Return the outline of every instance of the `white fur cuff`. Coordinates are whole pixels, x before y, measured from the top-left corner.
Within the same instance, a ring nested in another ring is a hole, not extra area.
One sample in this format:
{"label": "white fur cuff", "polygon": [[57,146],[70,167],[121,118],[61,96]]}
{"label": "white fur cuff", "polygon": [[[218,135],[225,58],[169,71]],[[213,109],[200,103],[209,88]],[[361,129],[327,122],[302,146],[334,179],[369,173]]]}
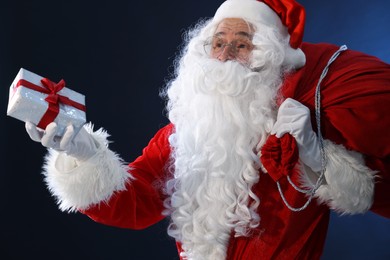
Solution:
{"label": "white fur cuff", "polygon": [[107,139],[108,135],[103,129],[93,133],[91,125],[87,125],[86,129],[93,137],[97,143],[99,148],[97,153],[85,162],[79,162],[74,158],[63,153],[60,153],[51,149],[45,159],[44,171],[45,181],[52,194],[56,199],[60,209],[63,211],[70,211],[83,210],[98,203],[108,201],[112,194],[116,191],[124,190],[127,182],[132,178],[128,171],[128,167],[118,155],[109,150]]}
{"label": "white fur cuff", "polygon": [[316,197],[322,202],[326,202],[330,207],[332,209],[342,214],[352,214],[363,213],[369,210],[373,202],[374,186],[375,172],[366,166],[362,155],[356,152],[347,150],[344,146],[335,144],[325,139],[325,150],[327,161],[325,174],[326,184],[320,186],[316,193]]}

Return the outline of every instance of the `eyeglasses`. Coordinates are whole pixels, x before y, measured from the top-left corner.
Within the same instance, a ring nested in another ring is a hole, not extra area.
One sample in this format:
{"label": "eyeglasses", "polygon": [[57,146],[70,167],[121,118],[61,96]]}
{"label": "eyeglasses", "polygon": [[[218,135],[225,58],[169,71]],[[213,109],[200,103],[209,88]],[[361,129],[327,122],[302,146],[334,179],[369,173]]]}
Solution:
{"label": "eyeglasses", "polygon": [[235,39],[229,43],[226,39],[218,36],[214,36],[205,42],[204,47],[206,54],[211,57],[218,58],[223,54],[226,48],[228,48],[228,54],[234,58],[241,60],[247,60],[250,54],[254,47],[250,39],[246,37],[240,37]]}

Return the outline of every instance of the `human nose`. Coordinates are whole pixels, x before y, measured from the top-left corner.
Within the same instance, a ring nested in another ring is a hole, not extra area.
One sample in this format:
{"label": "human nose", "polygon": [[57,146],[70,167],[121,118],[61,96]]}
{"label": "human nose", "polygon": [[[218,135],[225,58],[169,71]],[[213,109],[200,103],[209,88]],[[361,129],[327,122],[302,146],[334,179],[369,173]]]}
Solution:
{"label": "human nose", "polygon": [[224,61],[233,60],[235,57],[234,52],[232,50],[232,44],[225,44],[223,47],[222,51],[218,57],[217,57],[219,61],[226,62]]}

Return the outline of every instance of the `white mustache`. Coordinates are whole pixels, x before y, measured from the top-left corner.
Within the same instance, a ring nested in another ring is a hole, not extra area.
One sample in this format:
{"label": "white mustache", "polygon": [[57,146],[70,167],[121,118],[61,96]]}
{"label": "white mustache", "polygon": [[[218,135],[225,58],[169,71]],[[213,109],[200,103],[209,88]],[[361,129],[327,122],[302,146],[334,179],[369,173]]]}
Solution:
{"label": "white mustache", "polygon": [[221,62],[217,60],[208,60],[200,67],[201,71],[204,75],[204,80],[203,84],[200,84],[199,91],[205,94],[211,94],[215,92],[228,96],[232,97],[236,97],[240,96],[245,95],[253,84],[253,81],[255,73],[252,70],[238,62],[234,61]]}

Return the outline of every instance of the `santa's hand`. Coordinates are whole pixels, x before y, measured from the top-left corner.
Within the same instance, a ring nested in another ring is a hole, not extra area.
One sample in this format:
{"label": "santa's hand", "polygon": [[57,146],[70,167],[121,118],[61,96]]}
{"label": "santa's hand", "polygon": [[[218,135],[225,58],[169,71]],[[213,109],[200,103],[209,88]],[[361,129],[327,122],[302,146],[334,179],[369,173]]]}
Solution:
{"label": "santa's hand", "polygon": [[37,126],[30,122],[26,122],[25,126],[27,132],[32,140],[39,142],[45,147],[54,149],[61,152],[65,152],[66,154],[75,158],[80,161],[84,161],[92,157],[97,151],[97,147],[96,143],[91,135],[82,127],[78,133],[75,132],[73,125],[70,125],[65,128],[65,131],[62,137],[56,136],[57,130],[57,125],[54,121],[48,125],[44,131],[36,127]]}
{"label": "santa's hand", "polygon": [[307,107],[295,100],[288,98],[281,105],[279,109],[276,122],[271,131],[271,134],[275,134],[279,138],[286,133],[290,133],[296,140],[299,150],[299,156],[302,162],[309,167],[315,172],[321,172],[321,156],[319,142],[316,134],[312,128],[310,116],[310,111]]}

